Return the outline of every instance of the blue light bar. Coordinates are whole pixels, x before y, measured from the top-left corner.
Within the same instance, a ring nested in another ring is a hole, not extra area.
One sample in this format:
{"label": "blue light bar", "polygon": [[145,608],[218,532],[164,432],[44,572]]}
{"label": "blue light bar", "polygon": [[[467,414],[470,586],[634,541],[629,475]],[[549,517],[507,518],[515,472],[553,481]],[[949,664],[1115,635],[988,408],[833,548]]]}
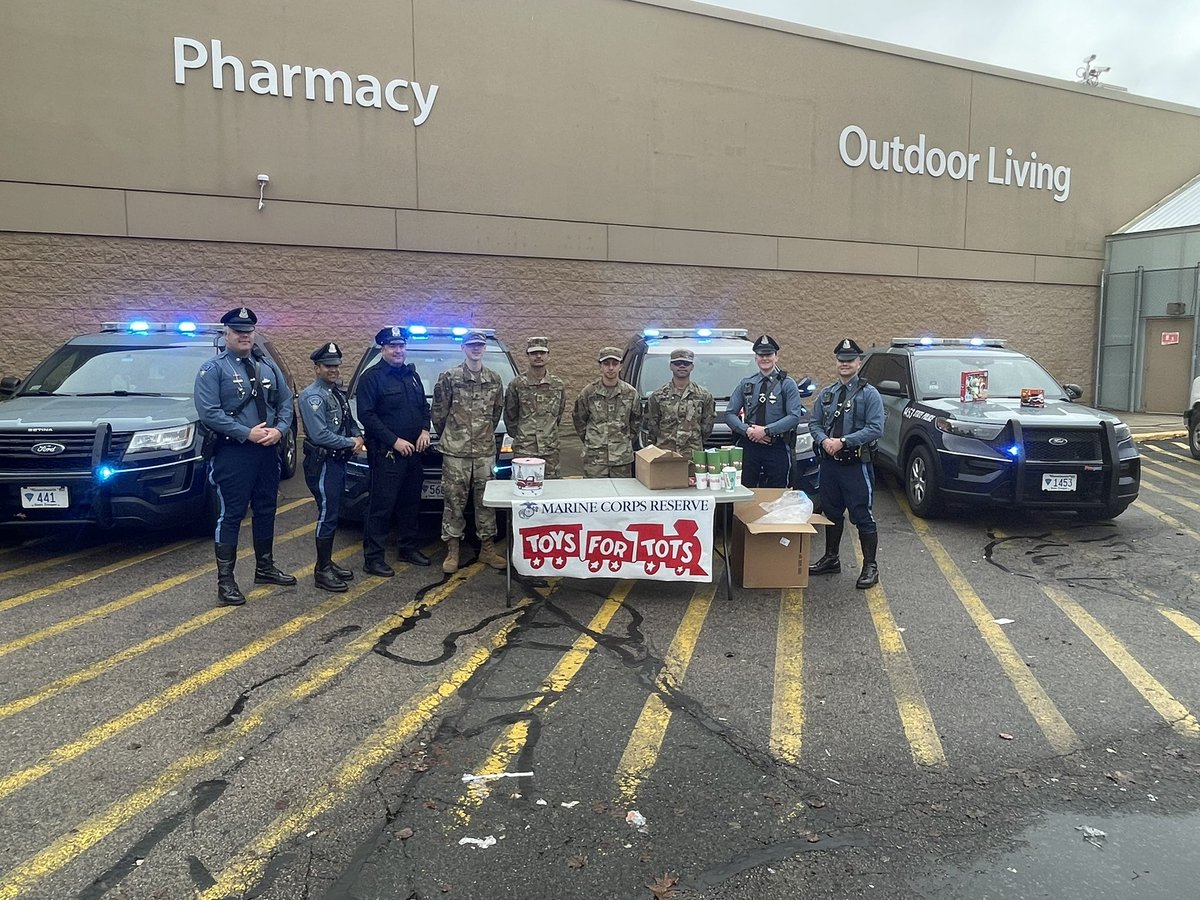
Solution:
{"label": "blue light bar", "polygon": [[648,337],[658,337],[660,333],[659,329],[655,328],[645,328],[643,331],[643,336]]}
{"label": "blue light bar", "polygon": [[696,331],[697,336],[702,337],[711,337],[713,331],[709,328],[698,328]]}
{"label": "blue light bar", "polygon": [[407,327],[408,332],[413,335],[426,335],[428,331],[427,327],[422,325],[412,325]]}
{"label": "blue light bar", "polygon": [[929,346],[934,343],[933,339],[929,337],[921,337],[919,343],[923,346]]}
{"label": "blue light bar", "polygon": [[982,338],[975,337],[969,340],[969,345],[975,347],[983,346],[984,342]]}
{"label": "blue light bar", "polygon": [[195,333],[197,329],[196,323],[191,321],[182,321],[177,324],[177,329],[180,333],[187,334]]}
{"label": "blue light bar", "polygon": [[469,329],[463,326],[456,326],[451,329],[452,334],[457,337],[461,337],[466,335]]}
{"label": "blue light bar", "polygon": [[130,322],[129,327],[129,332],[140,333],[147,333],[150,329],[149,321],[141,320],[135,320]]}

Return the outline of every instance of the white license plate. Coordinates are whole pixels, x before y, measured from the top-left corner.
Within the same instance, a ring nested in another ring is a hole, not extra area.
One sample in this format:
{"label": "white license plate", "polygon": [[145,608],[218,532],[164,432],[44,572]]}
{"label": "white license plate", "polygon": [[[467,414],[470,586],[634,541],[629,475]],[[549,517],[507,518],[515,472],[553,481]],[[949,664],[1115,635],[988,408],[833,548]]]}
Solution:
{"label": "white license plate", "polygon": [[1073,474],[1043,474],[1042,479],[1042,490],[1054,492],[1072,492],[1077,490],[1077,475]]}
{"label": "white license plate", "polygon": [[421,498],[424,500],[440,500],[444,499],[442,482],[440,480],[432,481],[422,481]]}
{"label": "white license plate", "polygon": [[69,497],[68,488],[64,487],[24,487],[20,488],[22,507],[26,509],[57,508],[69,508]]}

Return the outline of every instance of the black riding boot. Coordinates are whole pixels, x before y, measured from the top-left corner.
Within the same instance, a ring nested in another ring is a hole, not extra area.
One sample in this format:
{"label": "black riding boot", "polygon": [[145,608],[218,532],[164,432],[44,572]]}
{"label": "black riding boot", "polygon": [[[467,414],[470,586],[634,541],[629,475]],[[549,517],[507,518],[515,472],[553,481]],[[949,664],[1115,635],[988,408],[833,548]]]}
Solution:
{"label": "black riding boot", "polygon": [[246,599],[237,585],[234,574],[236,558],[236,544],[215,543],[215,554],[217,565],[217,577],[218,589],[217,598],[219,606],[233,606],[245,604]]}
{"label": "black riding boot", "polygon": [[878,541],[878,532],[866,533],[860,532],[859,536],[864,560],[861,573],[856,583],[856,588],[865,589],[877,584],[879,579],[876,557]]}
{"label": "black riding boot", "polygon": [[297,581],[295,577],[278,569],[273,560],[272,540],[255,540],[254,545],[256,560],[254,580],[255,584],[272,584],[284,586],[296,585]]}
{"label": "black riding boot", "polygon": [[844,527],[844,520],[826,527],[825,534],[826,546],[824,555],[818,560],[810,565],[809,570],[810,575],[836,574],[841,572],[841,566],[839,554],[839,549]]}
{"label": "black riding boot", "polygon": [[[353,580],[354,574],[352,570],[341,566],[331,559],[329,563],[329,567],[336,576],[344,581],[348,581]],[[332,551],[332,537],[331,540],[331,553]]]}
{"label": "black riding boot", "polygon": [[331,560],[333,541],[332,537],[324,538],[316,537],[316,564],[314,570],[314,579],[316,587],[331,592],[345,592],[349,586],[334,571]]}

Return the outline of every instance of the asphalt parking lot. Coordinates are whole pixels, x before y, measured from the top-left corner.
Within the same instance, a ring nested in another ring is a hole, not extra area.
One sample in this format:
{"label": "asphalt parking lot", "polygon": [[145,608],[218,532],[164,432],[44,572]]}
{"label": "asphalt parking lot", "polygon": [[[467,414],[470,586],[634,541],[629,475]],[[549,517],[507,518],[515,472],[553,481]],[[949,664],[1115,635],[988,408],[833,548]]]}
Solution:
{"label": "asphalt parking lot", "polygon": [[[505,607],[503,575],[473,564],[453,576],[404,566],[393,580],[358,577],[347,594],[324,594],[311,586],[313,507],[299,478],[284,483],[275,560],[301,579],[297,588],[256,588],[244,608],[215,608],[211,544],[156,534],[6,534],[0,549],[0,898],[449,897],[1182,897],[1192,890],[1200,869],[1189,839],[1199,821],[1200,467],[1179,439],[1145,442],[1141,500],[1117,521],[1101,523],[991,511],[929,521],[914,518],[893,483],[879,489],[881,586],[859,593],[851,570],[796,590],[738,590],[732,601],[712,585],[596,580],[520,580],[514,607]],[[358,570],[360,532],[341,531],[337,557]],[[243,554],[238,574],[248,589],[252,562]],[[440,553],[431,522],[428,552]]]}

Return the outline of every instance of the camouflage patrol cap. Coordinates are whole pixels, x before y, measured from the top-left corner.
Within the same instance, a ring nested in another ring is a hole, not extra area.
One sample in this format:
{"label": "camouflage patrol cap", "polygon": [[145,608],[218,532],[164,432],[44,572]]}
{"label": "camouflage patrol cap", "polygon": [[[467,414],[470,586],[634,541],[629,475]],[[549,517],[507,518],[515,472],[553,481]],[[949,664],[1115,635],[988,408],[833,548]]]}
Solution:
{"label": "camouflage patrol cap", "polygon": [[610,359],[620,361],[623,355],[619,348],[609,346],[601,349],[598,356],[598,362],[603,362]]}
{"label": "camouflage patrol cap", "polygon": [[546,337],[531,337],[527,339],[526,353],[542,352],[549,353],[548,340]]}
{"label": "camouflage patrol cap", "polygon": [[670,355],[670,361],[673,362],[680,360],[690,362],[694,362],[694,353],[692,350],[685,348],[674,348]]}
{"label": "camouflage patrol cap", "polygon": [[482,331],[472,330],[467,333],[463,339],[463,346],[474,344],[487,344],[487,337]]}

